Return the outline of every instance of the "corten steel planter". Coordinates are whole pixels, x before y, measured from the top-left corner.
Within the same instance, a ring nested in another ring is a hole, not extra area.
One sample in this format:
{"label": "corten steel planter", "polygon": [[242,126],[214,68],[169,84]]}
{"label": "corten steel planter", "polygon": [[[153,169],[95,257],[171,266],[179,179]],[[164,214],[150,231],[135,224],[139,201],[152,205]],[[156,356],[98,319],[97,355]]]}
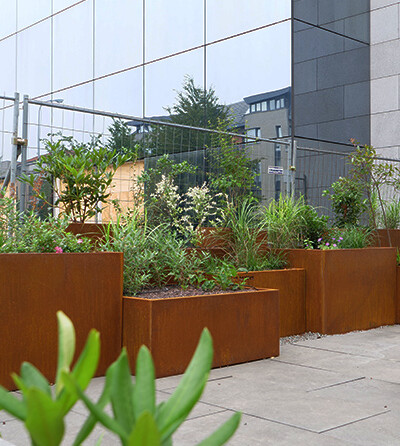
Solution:
{"label": "corten steel planter", "polygon": [[233,231],[229,228],[219,228],[207,227],[203,227],[199,230],[201,235],[198,245],[199,248],[212,248],[229,249],[230,243],[230,238]]}
{"label": "corten steel planter", "polygon": [[397,286],[396,291],[396,323],[399,324],[400,322],[400,266],[397,266],[396,269],[396,276],[397,280],[396,282]]}
{"label": "corten steel planter", "polygon": [[362,330],[395,323],[396,317],[396,250],[392,248],[365,248],[363,249],[309,250],[296,249],[288,251],[288,259],[291,266],[304,268],[306,272],[306,330],[326,334],[338,334],[356,330]]}
{"label": "corten steel planter", "polygon": [[306,330],[306,314],[305,291],[305,269],[293,268],[291,269],[273,270],[257,271],[238,273],[240,279],[246,278],[246,285],[258,288],[270,288],[279,290],[280,311],[280,336],[283,337],[298,334],[303,334]]}
{"label": "corten steel planter", "polygon": [[78,236],[84,236],[91,239],[93,242],[97,243],[104,239],[104,233],[108,226],[107,224],[95,223],[70,223],[67,227],[66,231]]}
{"label": "corten steel planter", "polygon": [[73,322],[76,330],[77,352],[81,352],[90,329],[95,328],[101,332],[101,358],[97,372],[98,376],[104,375],[107,368],[119,355],[121,348],[122,316],[122,275],[123,257],[121,253],[68,253],[62,254],[0,254],[0,281],[2,289],[0,296],[0,384],[9,389],[16,388],[10,377],[11,372],[19,372],[21,363],[25,361],[31,362],[50,380],[54,379],[56,370],[58,338],[56,312],[61,309]]}
{"label": "corten steel planter", "polygon": [[[389,232],[385,229],[378,229],[376,238],[374,242],[374,245],[378,247],[378,246],[385,247],[389,247],[389,240],[387,232]],[[400,230],[398,229],[391,229],[389,230],[391,242],[391,246],[400,249]]]}
{"label": "corten steel planter", "polygon": [[154,360],[157,377],[168,376],[183,373],[188,365],[194,352],[203,328],[208,327],[213,338],[214,350],[213,367],[217,367],[245,362],[279,355],[279,292],[275,290],[250,290],[241,292],[222,294],[157,299],[153,300],[133,297],[123,297],[123,343],[127,348],[131,364],[134,362],[140,346],[144,344],[150,349]]}

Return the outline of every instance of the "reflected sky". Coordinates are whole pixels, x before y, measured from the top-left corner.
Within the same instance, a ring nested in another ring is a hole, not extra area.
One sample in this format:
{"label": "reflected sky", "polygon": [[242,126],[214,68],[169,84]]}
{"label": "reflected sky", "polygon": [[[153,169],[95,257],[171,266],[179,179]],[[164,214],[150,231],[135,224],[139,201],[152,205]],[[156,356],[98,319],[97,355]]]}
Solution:
{"label": "reflected sky", "polygon": [[[172,105],[186,75],[192,76],[198,86],[213,87],[224,104],[240,101],[246,96],[285,87],[290,84],[290,22],[255,31],[257,28],[290,18],[290,0],[134,0],[34,0],[0,0],[0,54],[3,61],[9,61],[9,69],[0,71],[0,92],[11,96],[15,91],[35,97],[43,95],[122,70],[133,68],[125,73],[60,92],[56,95],[74,105],[120,112],[135,115],[166,115],[164,107]],[[17,30],[23,30],[13,37],[6,37]],[[53,13],[54,17],[43,20]]]}

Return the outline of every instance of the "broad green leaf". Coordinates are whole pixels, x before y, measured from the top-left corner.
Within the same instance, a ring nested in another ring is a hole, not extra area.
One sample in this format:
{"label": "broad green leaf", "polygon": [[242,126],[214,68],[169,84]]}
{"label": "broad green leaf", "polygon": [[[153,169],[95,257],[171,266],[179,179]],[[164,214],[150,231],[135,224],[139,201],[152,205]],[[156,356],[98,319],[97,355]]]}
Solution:
{"label": "broad green leaf", "polygon": [[[98,331],[92,329],[89,334],[84,348],[71,373],[82,390],[85,390],[96,372],[100,355],[100,336]],[[62,392],[59,396],[59,399],[66,414],[79,398],[75,391],[75,393],[66,392],[64,388]],[[62,387],[63,385],[61,375],[59,379]]]}
{"label": "broad green leaf", "polygon": [[211,368],[213,352],[212,339],[209,330],[204,328],[194,355],[181,381],[176,389],[169,399],[163,406],[159,408],[156,421],[162,436],[162,440],[169,438],[187,416],[200,397],[207,381],[209,372]]}
{"label": "broad green leaf", "polygon": [[147,411],[154,415],[155,413],[155,374],[153,361],[150,352],[147,347],[143,346],[142,345],[137,356],[136,366],[135,385],[133,393],[133,400],[134,412],[137,418],[144,412]]}
{"label": "broad green leaf", "polygon": [[28,414],[25,423],[26,427],[28,430],[34,443],[41,446],[57,446],[61,443],[64,433],[64,424],[62,410],[59,403],[53,400],[45,393],[39,389],[35,388],[30,388],[24,396],[26,400]]}
{"label": "broad green leaf", "polygon": [[62,389],[62,383],[59,382],[59,378],[62,370],[69,371],[70,365],[73,359],[75,351],[75,330],[73,325],[71,321],[62,311],[57,311],[58,327],[58,335],[59,339],[58,348],[58,359],[56,379],[56,393],[59,394]]}
{"label": "broad green leaf", "polygon": [[[97,403],[97,407],[102,410],[110,401],[110,390],[111,382],[113,378],[113,374],[115,369],[115,362],[107,369],[106,374],[105,385],[103,389],[102,393]],[[73,446],[79,446],[90,434],[95,426],[97,422],[97,418],[91,413],[86,420],[79,433],[74,441]]]}
{"label": "broad green leaf", "polygon": [[71,393],[75,390],[90,412],[94,415],[96,419],[108,429],[116,434],[125,441],[127,440],[128,436],[122,426],[116,421],[105,413],[94,403],[86,396],[76,383],[73,377],[65,372],[62,373],[65,386]]}
{"label": "broad green leaf", "polygon": [[206,439],[199,443],[198,446],[220,446],[225,444],[232,436],[235,432],[239,425],[241,417],[241,413],[236,413],[230,418],[222,425],[212,434]]}
{"label": "broad green leaf", "polygon": [[13,416],[23,421],[26,419],[27,414],[26,405],[1,386],[0,387],[0,409],[4,410]]}
{"label": "broad green leaf", "polygon": [[36,367],[31,364],[27,362],[23,362],[21,366],[21,378],[23,382],[26,387],[36,387],[40,389],[50,396],[51,396],[51,391],[50,386],[48,381]]}
{"label": "broad green leaf", "polygon": [[124,429],[127,434],[130,433],[135,422],[135,417],[133,405],[133,392],[134,388],[126,350],[124,349],[115,363],[115,369],[111,383],[110,396],[113,412],[116,420]]}
{"label": "broad green leaf", "polygon": [[139,416],[131,433],[129,436],[127,443],[127,446],[160,446],[161,444],[160,434],[158,430],[154,419],[151,413],[146,411]]}

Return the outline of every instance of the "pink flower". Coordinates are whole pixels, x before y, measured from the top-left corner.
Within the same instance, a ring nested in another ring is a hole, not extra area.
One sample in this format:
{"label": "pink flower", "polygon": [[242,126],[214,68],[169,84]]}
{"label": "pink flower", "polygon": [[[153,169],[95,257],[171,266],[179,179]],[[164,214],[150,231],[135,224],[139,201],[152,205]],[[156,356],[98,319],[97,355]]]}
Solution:
{"label": "pink flower", "polygon": [[331,245],[334,247],[337,247],[337,245],[335,244]]}
{"label": "pink flower", "polygon": [[55,252],[58,253],[63,253],[63,249],[61,247],[57,246],[56,248],[55,246]]}
{"label": "pink flower", "polygon": [[83,240],[82,239],[78,239],[77,242],[78,244],[83,243]]}

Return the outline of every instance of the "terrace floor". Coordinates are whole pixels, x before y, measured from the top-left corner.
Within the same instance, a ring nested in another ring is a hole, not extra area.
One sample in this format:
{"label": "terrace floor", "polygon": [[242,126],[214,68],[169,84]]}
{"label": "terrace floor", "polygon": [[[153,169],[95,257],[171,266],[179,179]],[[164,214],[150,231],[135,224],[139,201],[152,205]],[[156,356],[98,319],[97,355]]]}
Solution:
{"label": "terrace floor", "polygon": [[[232,446],[255,445],[274,445],[341,446],[352,445],[400,445],[400,324],[366,331],[326,337],[283,345],[280,357],[213,370],[202,398],[189,417],[174,436],[174,445],[190,446],[198,443],[221,424],[235,411],[241,411],[243,415],[239,429],[228,444]],[[28,445],[29,441],[21,424],[0,411],[0,431],[4,439],[15,445]],[[85,418],[86,410],[79,402],[67,418],[68,428],[64,445],[70,445]],[[172,393],[180,378],[176,376],[157,380],[157,394],[160,402]],[[103,385],[103,378],[96,378],[86,393],[96,400]],[[119,444],[118,439],[106,433],[101,446]],[[94,445],[102,431],[99,426],[85,444]],[[8,443],[0,441],[1,446]]]}

